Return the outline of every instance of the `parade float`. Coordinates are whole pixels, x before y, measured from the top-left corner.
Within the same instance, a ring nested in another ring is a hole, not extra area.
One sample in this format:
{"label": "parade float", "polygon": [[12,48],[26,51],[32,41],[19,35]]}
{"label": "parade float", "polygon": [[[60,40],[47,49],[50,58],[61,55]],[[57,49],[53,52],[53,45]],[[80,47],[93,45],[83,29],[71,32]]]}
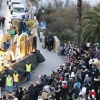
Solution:
{"label": "parade float", "polygon": [[[34,20],[25,21],[26,26],[30,31],[31,32],[29,36],[27,33],[28,32],[22,32],[19,36],[18,33],[18,29],[19,21],[18,19],[14,19],[13,18],[12,23],[13,28],[7,30],[7,33],[4,34],[1,29],[0,32],[0,77],[1,83],[0,81],[0,86],[5,82],[5,78],[8,74],[12,75],[13,74],[15,70],[22,76],[24,75],[25,71],[25,65],[28,60],[32,65],[32,69],[35,69],[33,68],[37,67],[38,63],[41,63],[45,61],[45,59],[37,48],[36,49],[37,42],[36,40],[37,36],[36,36],[37,34],[36,21]],[[6,41],[10,41],[10,46],[5,51],[4,47],[4,43],[8,42]],[[14,33],[16,32],[17,34]]]}

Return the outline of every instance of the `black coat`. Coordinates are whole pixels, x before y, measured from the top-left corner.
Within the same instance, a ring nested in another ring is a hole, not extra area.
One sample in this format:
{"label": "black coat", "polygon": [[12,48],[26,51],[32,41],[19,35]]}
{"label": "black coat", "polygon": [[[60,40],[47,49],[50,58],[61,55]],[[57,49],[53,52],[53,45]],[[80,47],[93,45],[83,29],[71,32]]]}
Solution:
{"label": "black coat", "polygon": [[80,91],[81,90],[77,87],[76,87],[72,89],[71,94],[74,94],[74,98],[77,99],[79,95]]}
{"label": "black coat", "polygon": [[28,95],[29,93],[29,100],[35,100],[35,92],[33,91],[29,91]]}
{"label": "black coat", "polygon": [[55,94],[55,96],[56,100],[60,100],[60,93],[61,95],[60,89],[56,90],[55,91],[56,96]]}
{"label": "black coat", "polygon": [[69,94],[69,86],[67,84],[67,88],[65,88],[61,87],[61,91],[62,95],[67,94]]}
{"label": "black coat", "polygon": [[100,92],[98,95],[97,93],[96,100],[100,100]]}
{"label": "black coat", "polygon": [[91,85],[87,87],[86,90],[86,95],[90,94],[89,93],[89,90],[92,90],[92,86]]}

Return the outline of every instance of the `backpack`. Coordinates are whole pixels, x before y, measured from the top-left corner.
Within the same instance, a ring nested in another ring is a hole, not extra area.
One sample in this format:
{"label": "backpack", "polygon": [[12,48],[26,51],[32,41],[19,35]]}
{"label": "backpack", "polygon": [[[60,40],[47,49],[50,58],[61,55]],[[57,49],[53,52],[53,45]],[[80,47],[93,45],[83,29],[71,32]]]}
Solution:
{"label": "backpack", "polygon": [[65,83],[63,83],[62,86],[63,89],[66,89],[67,88],[67,84]]}

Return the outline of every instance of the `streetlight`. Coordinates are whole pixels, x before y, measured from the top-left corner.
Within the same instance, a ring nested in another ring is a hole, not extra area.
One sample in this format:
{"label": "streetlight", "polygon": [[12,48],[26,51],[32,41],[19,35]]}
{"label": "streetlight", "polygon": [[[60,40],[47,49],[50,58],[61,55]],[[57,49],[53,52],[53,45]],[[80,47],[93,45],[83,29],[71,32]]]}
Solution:
{"label": "streetlight", "polygon": [[42,9],[42,21],[44,21],[44,11],[45,11],[43,7]]}

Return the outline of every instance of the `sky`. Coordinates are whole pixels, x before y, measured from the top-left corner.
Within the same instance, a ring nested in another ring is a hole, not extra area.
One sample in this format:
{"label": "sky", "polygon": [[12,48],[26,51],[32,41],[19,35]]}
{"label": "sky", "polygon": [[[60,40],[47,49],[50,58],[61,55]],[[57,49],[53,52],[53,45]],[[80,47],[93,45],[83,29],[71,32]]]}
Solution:
{"label": "sky", "polygon": [[[100,0],[83,0],[83,1],[86,1],[89,2],[93,6],[96,5],[97,3],[100,3]],[[42,0],[43,3],[46,3],[46,1],[51,1],[51,0]],[[75,3],[77,3],[77,0],[71,0],[71,1],[74,1]],[[61,0],[61,1],[66,1],[66,0]],[[52,0],[53,1],[53,0]]]}

